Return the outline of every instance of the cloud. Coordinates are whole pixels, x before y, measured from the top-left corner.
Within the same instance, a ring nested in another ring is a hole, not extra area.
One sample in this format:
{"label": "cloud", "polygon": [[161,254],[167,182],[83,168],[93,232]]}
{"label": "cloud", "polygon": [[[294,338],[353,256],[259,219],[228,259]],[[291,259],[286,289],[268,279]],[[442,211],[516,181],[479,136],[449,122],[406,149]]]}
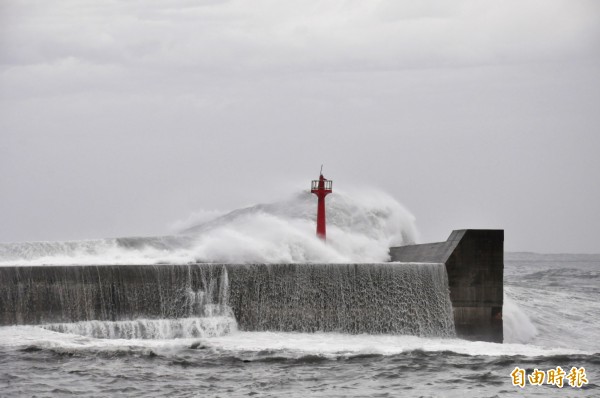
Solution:
{"label": "cloud", "polygon": [[57,2],[17,1],[4,3],[0,47],[2,98],[32,98],[80,93],[113,93],[120,96],[147,95],[157,91],[164,95],[197,95],[198,87],[221,90],[213,82],[228,79],[287,79],[298,73],[317,76],[321,73],[370,73],[411,69],[452,68],[531,62],[546,62],[553,59],[598,57],[600,29],[596,16],[600,7],[594,1],[518,1],[488,2],[464,0],[452,3],[432,1],[293,1],[284,3],[272,0],[232,1],[99,2],[62,0]]}
{"label": "cloud", "polygon": [[[168,71],[189,76],[212,74],[288,73],[300,70],[329,71],[361,71],[414,68],[454,67],[554,59],[566,56],[587,57],[594,44],[598,44],[597,3],[592,1],[460,1],[451,3],[432,1],[335,1],[327,2],[313,1],[279,2],[271,0],[239,1],[169,2],[116,2],[62,1],[50,3],[38,2],[10,2],[4,6],[4,38],[2,42],[1,60],[7,70],[39,64],[58,69],[69,59],[78,60],[81,71],[87,71],[100,64],[127,69],[128,73],[123,78],[128,79],[139,73],[156,77]],[[44,72],[29,69],[27,75],[46,79]],[[3,79],[14,81],[14,76],[3,73]]]}
{"label": "cloud", "polygon": [[548,215],[568,197],[554,194],[548,186],[560,186],[583,200],[571,216],[558,212],[556,223],[569,230],[580,228],[591,247],[594,230],[600,228],[598,216],[592,220],[600,188],[580,182],[595,179],[599,97],[600,2],[593,0],[420,1],[390,0],[277,1],[273,0],[187,1],[4,0],[0,4],[0,183],[6,195],[0,203],[0,240],[96,237],[164,233],[165,226],[198,208],[230,208],[269,200],[287,180],[304,179],[323,162],[340,184],[367,181],[395,195],[417,214],[425,240],[443,238],[460,220],[461,226],[518,226],[523,242],[537,239],[540,246],[562,239],[532,232],[538,225],[524,226],[525,209],[535,209],[536,219],[551,224]]}
{"label": "cloud", "polygon": [[[283,3],[271,0],[233,1],[98,2],[65,0],[56,2],[14,1],[3,3],[0,43],[0,100],[24,100],[75,96],[73,105],[118,102],[125,106],[132,102],[160,102],[167,98],[171,103],[199,109],[228,106],[240,100],[248,101],[259,84],[268,81],[270,85],[293,86],[297,76],[320,80],[323,74],[340,73],[372,74],[406,70],[445,69],[598,57],[599,44],[598,3],[586,1],[505,1],[501,2],[461,1],[451,3],[432,1],[337,1],[325,2],[310,0]],[[303,87],[294,101],[304,101],[315,107],[322,100],[306,93]],[[347,97],[352,106],[369,103],[370,99]]]}

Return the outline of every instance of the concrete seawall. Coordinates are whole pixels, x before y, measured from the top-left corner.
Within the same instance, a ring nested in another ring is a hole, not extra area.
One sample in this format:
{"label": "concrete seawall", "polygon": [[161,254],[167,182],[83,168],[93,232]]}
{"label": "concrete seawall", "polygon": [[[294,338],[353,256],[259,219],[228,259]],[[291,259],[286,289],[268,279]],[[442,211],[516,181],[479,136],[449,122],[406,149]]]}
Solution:
{"label": "concrete seawall", "polygon": [[480,230],[468,229],[453,231],[447,241],[427,244],[392,247],[390,251],[391,261],[444,263],[446,265],[457,336],[465,339],[498,342],[503,342],[503,324],[502,319],[503,297],[503,254],[504,230]]}
{"label": "concrete seawall", "polygon": [[414,264],[378,263],[374,264],[222,264],[63,266],[0,267],[0,325],[63,323],[95,320],[109,322],[139,319],[175,319],[234,315],[240,330],[259,331],[263,330],[308,332],[329,331],[348,333],[385,333],[437,337],[455,337],[446,270],[443,264]]}
{"label": "concrete seawall", "polygon": [[457,336],[465,339],[503,342],[503,246],[504,234],[502,230],[457,230],[444,242],[390,248],[392,262],[372,264],[227,264],[60,266],[30,266],[0,267],[0,325],[56,323],[98,320],[107,322],[140,319],[172,319],[233,314],[241,330],[318,331],[335,331],[349,333],[392,333],[425,336]]}

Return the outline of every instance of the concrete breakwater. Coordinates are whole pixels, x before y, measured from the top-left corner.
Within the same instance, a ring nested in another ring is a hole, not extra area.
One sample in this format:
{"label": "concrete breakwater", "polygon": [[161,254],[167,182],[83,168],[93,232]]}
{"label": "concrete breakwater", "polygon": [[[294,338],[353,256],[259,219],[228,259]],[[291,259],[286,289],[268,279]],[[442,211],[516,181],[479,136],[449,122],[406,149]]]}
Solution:
{"label": "concrete breakwater", "polygon": [[138,319],[174,319],[234,316],[239,329],[251,331],[296,331],[300,332],[331,331],[347,333],[387,333],[423,336],[450,337],[455,335],[453,316],[445,264],[439,263],[378,263],[374,264],[240,264],[37,266],[0,267],[0,325],[69,323],[85,321],[120,322]]}

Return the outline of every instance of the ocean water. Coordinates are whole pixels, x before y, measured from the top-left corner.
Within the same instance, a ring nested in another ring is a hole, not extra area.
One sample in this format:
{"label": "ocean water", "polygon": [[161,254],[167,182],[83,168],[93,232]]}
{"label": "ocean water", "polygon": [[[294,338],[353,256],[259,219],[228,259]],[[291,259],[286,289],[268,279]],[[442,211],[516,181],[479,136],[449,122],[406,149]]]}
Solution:
{"label": "ocean water", "polygon": [[[14,326],[0,327],[0,396],[81,396],[282,397],[365,397],[504,397],[515,396],[598,397],[600,393],[600,255],[558,255],[523,253],[506,253],[505,260],[504,344],[473,342],[450,338],[426,338],[398,335],[356,335],[333,333],[246,332],[237,330],[235,320],[225,314],[195,319],[165,320],[139,320],[120,324],[84,322],[68,325]],[[530,373],[535,369],[546,371],[560,366],[568,373],[571,367],[585,368],[588,383],[581,388],[570,387],[566,379],[563,389],[550,385],[517,387],[512,385],[510,373],[517,366]]]}
{"label": "ocean water", "polygon": [[[96,321],[29,326],[0,326],[0,397],[110,396],[239,397],[510,397],[514,396],[599,397],[600,391],[600,255],[558,255],[508,252],[505,257],[504,344],[473,342],[448,337],[372,334],[255,332],[242,331],[227,306],[207,304],[192,317],[177,319],[138,319],[115,322]],[[388,247],[415,242],[418,238],[413,216],[393,198],[379,192],[347,195],[338,191],[328,197],[328,245],[315,238],[315,197],[304,191],[280,202],[256,205],[226,213],[200,212],[176,224],[180,231],[164,237],[104,239],[66,242],[32,242],[0,244],[0,266],[193,263],[200,262],[247,263],[372,263],[388,261]],[[567,372],[573,367],[585,368],[588,384],[576,389],[566,383],[562,389],[550,385],[517,387],[512,384],[510,374],[516,366],[528,371],[553,369],[559,366]]]}

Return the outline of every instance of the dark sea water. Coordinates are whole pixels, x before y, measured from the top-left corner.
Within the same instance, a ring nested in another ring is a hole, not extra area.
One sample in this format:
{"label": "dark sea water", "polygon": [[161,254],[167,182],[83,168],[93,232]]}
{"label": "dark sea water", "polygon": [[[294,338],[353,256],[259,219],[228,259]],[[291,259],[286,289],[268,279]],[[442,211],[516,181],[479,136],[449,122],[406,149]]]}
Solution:
{"label": "dark sea water", "polygon": [[[99,335],[110,336],[116,325],[89,322],[62,328],[60,333],[56,327],[16,326],[0,327],[0,396],[78,396],[283,397],[364,397],[507,397],[514,396],[599,397],[600,391],[600,255],[545,255],[526,253],[507,253],[505,259],[505,344],[470,342],[456,339],[390,335],[355,335],[328,333],[242,332],[222,325],[231,321],[218,316],[210,321],[203,319],[201,338],[180,333],[183,338],[173,338],[174,321],[140,321],[120,328],[152,327],[159,331],[149,339],[94,338]],[[585,367],[588,384],[580,388],[571,387],[565,378],[565,387],[527,385],[523,388],[512,385],[510,373],[517,366],[530,373],[535,369],[546,371],[560,366],[568,373],[571,367]],[[176,326],[185,329],[192,320]]]}

